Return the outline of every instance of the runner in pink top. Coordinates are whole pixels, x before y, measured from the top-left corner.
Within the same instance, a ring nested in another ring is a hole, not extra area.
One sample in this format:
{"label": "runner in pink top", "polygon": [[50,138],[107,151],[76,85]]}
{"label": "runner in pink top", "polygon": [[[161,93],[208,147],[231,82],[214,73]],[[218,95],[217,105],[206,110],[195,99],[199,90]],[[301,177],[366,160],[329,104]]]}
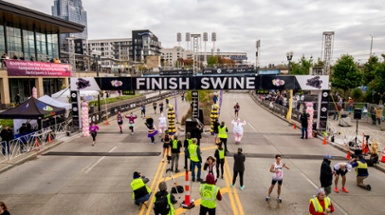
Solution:
{"label": "runner in pink top", "polygon": [[99,129],[99,127],[93,122],[92,122],[89,128],[90,133],[93,139],[92,146],[94,146],[96,140],[97,132]]}
{"label": "runner in pink top", "polygon": [[134,128],[135,120],[137,117],[137,115],[133,115],[132,111],[130,114],[131,115],[127,115],[125,116],[129,121],[129,128],[131,131],[131,135],[134,134]]}

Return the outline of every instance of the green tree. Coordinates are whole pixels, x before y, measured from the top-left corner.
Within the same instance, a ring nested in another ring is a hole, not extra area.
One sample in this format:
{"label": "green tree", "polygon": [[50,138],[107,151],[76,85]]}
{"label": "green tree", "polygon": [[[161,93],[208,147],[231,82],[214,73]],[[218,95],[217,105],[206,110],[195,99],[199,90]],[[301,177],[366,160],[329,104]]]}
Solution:
{"label": "green tree", "polygon": [[343,90],[344,94],[345,99],[346,98],[349,91],[361,85],[362,81],[362,75],[357,66],[354,62],[354,58],[350,55],[342,55],[337,61],[333,69],[334,69],[333,73],[331,77],[331,81],[332,87]]}
{"label": "green tree", "polygon": [[377,64],[379,65],[375,67],[374,73],[375,77],[372,81],[372,86],[374,90],[380,94],[381,94],[385,93],[385,60],[384,62]]}
{"label": "green tree", "polygon": [[297,75],[309,75],[310,68],[311,68],[313,63],[313,59],[311,57],[308,61],[305,57],[306,56],[302,56],[302,58],[296,63],[292,62],[290,68],[290,74]]}
{"label": "green tree", "polygon": [[207,67],[214,67],[218,65],[219,63],[219,56],[212,56],[208,58],[207,61]]}
{"label": "green tree", "polygon": [[363,75],[363,85],[367,86],[371,86],[371,82],[375,79],[375,73],[376,67],[380,64],[377,56],[371,56],[368,60],[368,62],[364,64]]}
{"label": "green tree", "polygon": [[361,102],[363,100],[364,96],[364,95],[361,89],[359,88],[355,88],[352,92],[352,97],[355,102]]}

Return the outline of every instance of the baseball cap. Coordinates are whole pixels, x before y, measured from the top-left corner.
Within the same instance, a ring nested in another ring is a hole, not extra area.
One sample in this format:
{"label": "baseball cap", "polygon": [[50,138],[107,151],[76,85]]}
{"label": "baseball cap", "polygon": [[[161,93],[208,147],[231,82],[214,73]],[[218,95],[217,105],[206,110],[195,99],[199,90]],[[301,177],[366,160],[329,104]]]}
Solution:
{"label": "baseball cap", "polygon": [[325,154],[324,157],[324,159],[331,159],[333,157],[329,154]]}

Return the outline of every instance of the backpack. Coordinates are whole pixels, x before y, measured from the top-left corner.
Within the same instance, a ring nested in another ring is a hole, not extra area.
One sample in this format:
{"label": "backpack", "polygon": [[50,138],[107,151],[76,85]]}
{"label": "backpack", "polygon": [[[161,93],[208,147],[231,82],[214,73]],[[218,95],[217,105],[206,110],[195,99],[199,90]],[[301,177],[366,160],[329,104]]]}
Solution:
{"label": "backpack", "polygon": [[154,204],[154,211],[156,215],[166,215],[168,214],[170,210],[170,206],[169,206],[167,197],[168,193],[164,194],[159,193],[157,194],[156,195],[156,200]]}

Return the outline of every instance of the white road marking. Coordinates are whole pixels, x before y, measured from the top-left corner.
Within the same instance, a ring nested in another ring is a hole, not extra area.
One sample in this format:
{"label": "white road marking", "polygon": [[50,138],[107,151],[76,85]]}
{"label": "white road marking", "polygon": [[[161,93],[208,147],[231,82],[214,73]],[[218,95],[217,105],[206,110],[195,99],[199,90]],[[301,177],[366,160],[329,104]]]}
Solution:
{"label": "white road marking", "polygon": [[257,129],[249,123],[246,124],[248,125],[254,129],[256,132]]}
{"label": "white road marking", "polygon": [[[86,174],[92,170],[95,166],[103,160],[106,156],[104,156],[99,159],[97,161],[84,171],[85,173]],[[114,151],[116,148],[116,146],[114,147],[110,150],[108,151],[110,152]]]}

